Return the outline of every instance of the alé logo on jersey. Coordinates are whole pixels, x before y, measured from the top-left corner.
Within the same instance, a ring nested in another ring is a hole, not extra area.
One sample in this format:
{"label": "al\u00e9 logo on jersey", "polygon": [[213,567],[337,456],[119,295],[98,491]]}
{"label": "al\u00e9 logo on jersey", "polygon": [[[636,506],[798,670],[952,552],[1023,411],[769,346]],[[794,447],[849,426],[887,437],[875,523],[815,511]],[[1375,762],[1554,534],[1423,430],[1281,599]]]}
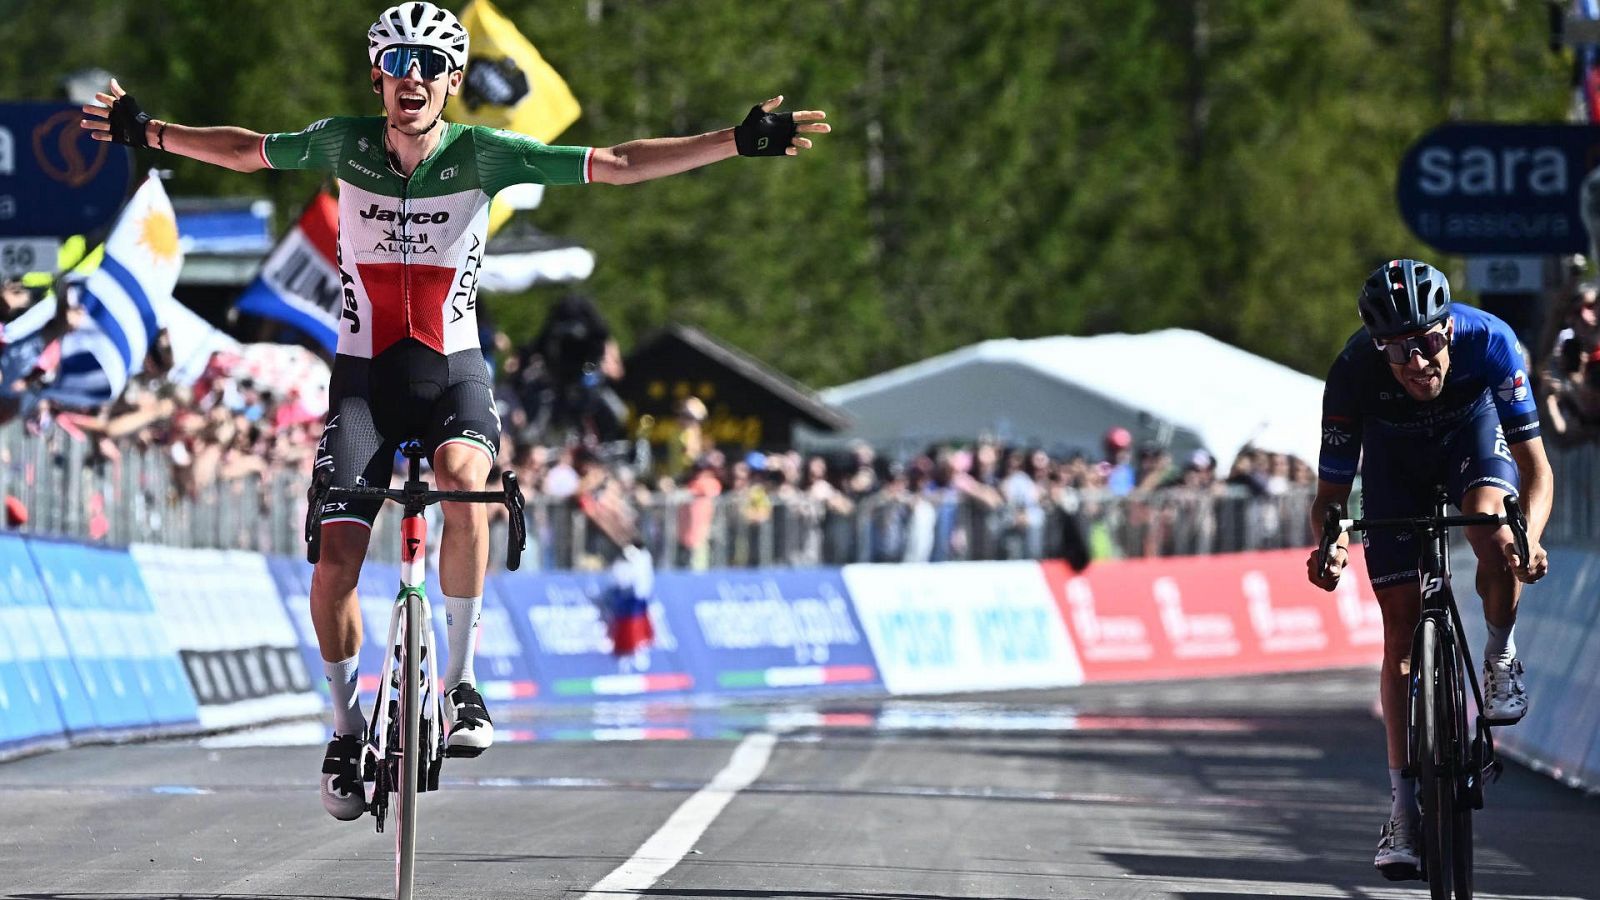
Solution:
{"label": "al\u00e9 logo on jersey", "polygon": [[402,227],[408,223],[423,224],[442,224],[449,221],[450,215],[448,210],[411,212],[382,209],[374,202],[368,209],[358,212],[362,218],[383,222],[398,222]]}

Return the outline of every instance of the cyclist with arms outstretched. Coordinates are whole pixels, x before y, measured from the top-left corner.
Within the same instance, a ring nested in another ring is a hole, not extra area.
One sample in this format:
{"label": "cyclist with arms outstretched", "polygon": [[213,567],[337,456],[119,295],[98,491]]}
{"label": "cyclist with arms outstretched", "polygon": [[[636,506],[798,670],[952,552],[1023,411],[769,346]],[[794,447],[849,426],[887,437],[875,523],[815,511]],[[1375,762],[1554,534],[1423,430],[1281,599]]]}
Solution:
{"label": "cyclist with arms outstretched", "polygon": [[[368,31],[372,89],[383,98],[383,116],[327,118],[294,133],[261,134],[237,127],[188,127],[152,118],[114,81],[98,98],[104,106],[85,106],[83,125],[98,140],[153,147],[246,173],[266,168],[331,170],[339,185],[338,261],[342,286],[341,331],[330,383],[330,408],[314,466],[336,487],[388,486],[397,444],[416,437],[424,442],[439,490],[481,490],[491,472],[500,431],[488,372],[480,350],[475,312],[478,270],[483,259],[490,199],[512,184],[634,183],[676,174],[735,156],[795,155],[812,145],[802,134],[827,132],[822,111],[776,113],[781,96],[758,105],[738,127],[688,137],[644,139],[605,148],[548,145],[519,134],[443,121],[444,106],[463,84],[469,37],[454,15],[428,2],[407,2],[385,10]],[[334,734],[323,765],[322,804],[336,819],[356,819],[366,807],[359,766],[365,722],[357,697],[357,654],[362,637],[356,585],[379,503],[330,501],[322,511],[323,543],[309,602],[334,705]],[[473,656],[487,560],[487,514],[483,505],[445,502],[439,577],[448,610],[448,755],[475,756],[492,743],[493,726],[473,676]]]}
{"label": "cyclist with arms outstretched", "polygon": [[[1318,490],[1311,513],[1313,531],[1319,538],[1326,507],[1347,502],[1359,462],[1365,516],[1379,518],[1429,515],[1434,485],[1445,485],[1451,501],[1465,514],[1501,513],[1505,496],[1519,496],[1528,517],[1529,559],[1517,557],[1509,527],[1476,526],[1466,532],[1477,559],[1476,586],[1482,598],[1488,634],[1484,655],[1485,721],[1500,725],[1514,724],[1526,713],[1527,699],[1512,633],[1521,584],[1539,580],[1549,566],[1540,538],[1549,516],[1554,481],[1539,433],[1539,421],[1523,351],[1506,322],[1474,308],[1452,304],[1447,278],[1433,266],[1404,258],[1380,266],[1365,282],[1357,304],[1365,327],[1352,336],[1330,370],[1325,388]],[[1422,602],[1417,569],[1419,550],[1408,531],[1365,532],[1363,536],[1369,578],[1382,610],[1385,638],[1381,693],[1392,793],[1392,811],[1382,830],[1374,865],[1393,880],[1421,878],[1414,779],[1401,775],[1406,757],[1407,667]],[[1348,559],[1348,536],[1342,534],[1325,571],[1315,550],[1308,561],[1308,577],[1321,588],[1333,590]]]}

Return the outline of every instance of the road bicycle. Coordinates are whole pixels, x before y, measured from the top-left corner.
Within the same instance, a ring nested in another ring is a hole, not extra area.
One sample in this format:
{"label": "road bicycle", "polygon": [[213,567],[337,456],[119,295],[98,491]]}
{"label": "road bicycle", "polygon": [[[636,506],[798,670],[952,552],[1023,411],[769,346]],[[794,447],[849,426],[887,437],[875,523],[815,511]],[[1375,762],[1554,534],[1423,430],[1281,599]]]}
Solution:
{"label": "road bicycle", "polygon": [[437,790],[444,756],[472,756],[479,752],[446,748],[436,668],[437,657],[430,610],[424,587],[427,546],[425,507],[442,501],[504,504],[509,514],[506,567],[517,570],[526,538],[522,497],[513,472],[502,473],[502,491],[435,491],[421,477],[422,445],[414,440],[399,448],[409,463],[409,477],[402,488],[332,488],[325,471],[318,474],[311,488],[305,528],[308,561],[314,564],[320,559],[321,511],[328,502],[380,498],[402,504],[400,588],[392,608],[385,659],[380,675],[378,695],[361,763],[363,781],[374,785],[367,809],[376,818],[376,832],[384,832],[392,795],[396,825],[396,900],[411,900],[414,886],[417,793]]}
{"label": "road bicycle", "polygon": [[[1445,489],[1435,487],[1432,515],[1389,519],[1346,519],[1342,504],[1331,504],[1325,512],[1319,560],[1325,570],[1340,534],[1385,529],[1411,531],[1418,543],[1422,612],[1414,634],[1410,660],[1411,685],[1408,694],[1408,759],[1402,773],[1417,780],[1421,814],[1423,875],[1435,900],[1471,900],[1473,893],[1472,811],[1483,807],[1483,783],[1497,779],[1501,771],[1488,721],[1482,716],[1483,700],[1450,582],[1448,528],[1481,525],[1510,526],[1519,559],[1529,559],[1525,517],[1515,497],[1506,496],[1504,514],[1447,515]],[[1469,740],[1464,685],[1469,685],[1478,714]]]}

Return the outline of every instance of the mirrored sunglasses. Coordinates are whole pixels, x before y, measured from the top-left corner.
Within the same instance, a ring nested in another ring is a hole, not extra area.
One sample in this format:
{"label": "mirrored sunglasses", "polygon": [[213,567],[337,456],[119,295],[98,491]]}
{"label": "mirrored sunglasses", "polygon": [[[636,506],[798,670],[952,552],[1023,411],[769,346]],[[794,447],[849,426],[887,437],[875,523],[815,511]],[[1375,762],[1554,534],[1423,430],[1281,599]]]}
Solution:
{"label": "mirrored sunglasses", "polygon": [[1374,341],[1375,345],[1384,352],[1388,361],[1395,365],[1407,365],[1413,352],[1419,352],[1425,360],[1432,359],[1449,344],[1449,335],[1445,330],[1427,332],[1406,338],[1383,341]]}
{"label": "mirrored sunglasses", "polygon": [[423,81],[432,81],[450,70],[450,61],[445,53],[435,48],[411,46],[394,46],[383,51],[378,60],[380,70],[391,77],[404,79],[415,64],[419,68],[420,76]]}

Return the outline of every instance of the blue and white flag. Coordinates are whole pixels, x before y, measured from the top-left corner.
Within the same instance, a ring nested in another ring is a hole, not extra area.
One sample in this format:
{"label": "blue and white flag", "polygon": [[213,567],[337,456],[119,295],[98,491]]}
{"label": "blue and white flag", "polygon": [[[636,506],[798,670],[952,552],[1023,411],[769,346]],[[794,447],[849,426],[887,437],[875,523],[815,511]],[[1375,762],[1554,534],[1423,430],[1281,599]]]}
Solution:
{"label": "blue and white flag", "polygon": [[[105,245],[105,255],[99,267],[86,278],[81,297],[94,327],[80,329],[63,340],[61,377],[83,376],[91,361],[77,357],[88,354],[104,375],[104,388],[114,397],[120,394],[130,375],[139,371],[152,341],[163,322],[163,309],[176,302],[171,297],[184,259],[172,205],[159,179],[152,173],[125,206]],[[95,376],[96,394],[100,393],[100,376]]]}

